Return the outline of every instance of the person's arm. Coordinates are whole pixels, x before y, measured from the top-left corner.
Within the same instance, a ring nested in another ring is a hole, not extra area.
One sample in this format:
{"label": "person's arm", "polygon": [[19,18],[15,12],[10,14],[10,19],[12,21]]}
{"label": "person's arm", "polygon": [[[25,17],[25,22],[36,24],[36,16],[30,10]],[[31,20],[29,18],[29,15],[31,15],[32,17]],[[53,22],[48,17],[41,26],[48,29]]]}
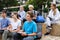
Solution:
{"label": "person's arm", "polygon": [[36,34],[37,33],[27,34],[24,32],[22,32],[21,35],[24,36],[35,36]]}
{"label": "person's arm", "polygon": [[12,31],[12,25],[11,24],[7,27],[7,31],[8,29],[11,33]]}
{"label": "person's arm", "polygon": [[37,33],[34,33],[30,34],[26,34],[29,36],[35,36],[36,34]]}
{"label": "person's arm", "polygon": [[48,17],[52,17],[53,13],[52,10],[50,10],[47,16]]}
{"label": "person's arm", "polygon": [[2,30],[6,30],[8,28],[6,27],[4,28],[2,28]]}
{"label": "person's arm", "polygon": [[20,30],[20,26],[17,26],[19,27],[15,30],[12,31],[14,32],[19,32]]}
{"label": "person's arm", "polygon": [[56,21],[60,20],[60,15],[59,13],[55,19],[55,21]]}
{"label": "person's arm", "polygon": [[10,25],[10,21],[11,20],[7,19],[7,26],[1,30],[7,30],[7,29],[11,24]]}
{"label": "person's arm", "polygon": [[10,30],[8,31],[12,32],[12,27],[10,19],[11,21],[11,17],[8,21],[8,25],[7,30]]}

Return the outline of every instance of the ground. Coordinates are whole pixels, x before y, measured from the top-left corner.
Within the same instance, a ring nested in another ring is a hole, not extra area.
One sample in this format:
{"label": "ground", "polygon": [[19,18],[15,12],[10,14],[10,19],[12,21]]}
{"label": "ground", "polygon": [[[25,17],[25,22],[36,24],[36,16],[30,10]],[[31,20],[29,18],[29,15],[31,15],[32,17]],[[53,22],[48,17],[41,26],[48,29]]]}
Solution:
{"label": "ground", "polygon": [[40,40],[60,40],[60,36],[54,36],[48,35],[46,36],[42,36],[42,39]]}
{"label": "ground", "polygon": [[[47,36],[42,36],[42,39],[40,40],[60,40],[60,36],[56,36],[46,35]],[[1,40],[1,34],[0,36],[0,40]]]}

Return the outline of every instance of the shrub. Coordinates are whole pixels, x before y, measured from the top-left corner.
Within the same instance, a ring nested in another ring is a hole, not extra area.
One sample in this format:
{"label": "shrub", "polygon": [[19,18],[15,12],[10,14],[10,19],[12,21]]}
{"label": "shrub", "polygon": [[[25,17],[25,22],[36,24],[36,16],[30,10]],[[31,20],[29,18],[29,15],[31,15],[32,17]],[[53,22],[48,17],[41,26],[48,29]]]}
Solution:
{"label": "shrub", "polygon": [[60,12],[60,6],[56,7],[59,9]]}
{"label": "shrub", "polygon": [[46,14],[48,12],[48,8],[44,8],[43,10]]}

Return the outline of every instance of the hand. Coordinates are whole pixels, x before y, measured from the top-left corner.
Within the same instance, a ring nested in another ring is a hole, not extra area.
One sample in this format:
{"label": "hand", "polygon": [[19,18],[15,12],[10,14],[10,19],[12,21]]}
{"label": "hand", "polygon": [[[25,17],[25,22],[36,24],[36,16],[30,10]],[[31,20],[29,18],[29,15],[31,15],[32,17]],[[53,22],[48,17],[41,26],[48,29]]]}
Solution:
{"label": "hand", "polygon": [[10,32],[14,32],[10,29],[9,30]]}
{"label": "hand", "polygon": [[28,35],[24,32],[20,34],[23,36],[27,36]]}
{"label": "hand", "polygon": [[6,29],[9,30],[9,28]]}
{"label": "hand", "polygon": [[16,33],[23,33],[23,30],[21,30]]}

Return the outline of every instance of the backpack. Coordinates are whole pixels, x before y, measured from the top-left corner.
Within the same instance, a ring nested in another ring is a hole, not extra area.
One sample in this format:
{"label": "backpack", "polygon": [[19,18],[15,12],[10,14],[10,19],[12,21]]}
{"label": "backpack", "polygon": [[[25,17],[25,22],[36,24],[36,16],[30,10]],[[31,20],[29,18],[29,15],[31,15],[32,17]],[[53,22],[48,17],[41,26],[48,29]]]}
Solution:
{"label": "backpack", "polygon": [[[44,23],[45,21],[44,17],[40,14],[42,13],[37,13],[36,22],[39,23]],[[34,9],[34,13],[35,15],[35,11]]]}
{"label": "backpack", "polygon": [[38,15],[36,19],[36,22],[39,23],[44,23],[45,21],[44,17],[40,15]]}

